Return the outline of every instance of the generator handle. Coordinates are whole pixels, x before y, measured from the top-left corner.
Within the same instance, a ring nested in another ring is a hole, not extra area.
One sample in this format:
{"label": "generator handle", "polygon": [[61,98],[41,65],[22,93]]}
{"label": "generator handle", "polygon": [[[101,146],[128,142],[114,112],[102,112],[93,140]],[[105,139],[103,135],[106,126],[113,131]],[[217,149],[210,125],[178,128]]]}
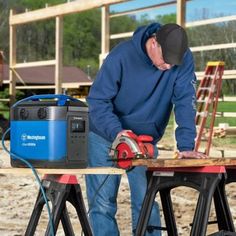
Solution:
{"label": "generator handle", "polygon": [[67,100],[74,101],[78,101],[78,100],[74,98],[67,95],[61,94],[43,94],[39,95],[34,95],[23,99],[17,102],[12,106],[15,107],[21,103],[27,101],[36,101],[42,99],[56,99],[54,98],[58,99],[58,106],[64,106]]}

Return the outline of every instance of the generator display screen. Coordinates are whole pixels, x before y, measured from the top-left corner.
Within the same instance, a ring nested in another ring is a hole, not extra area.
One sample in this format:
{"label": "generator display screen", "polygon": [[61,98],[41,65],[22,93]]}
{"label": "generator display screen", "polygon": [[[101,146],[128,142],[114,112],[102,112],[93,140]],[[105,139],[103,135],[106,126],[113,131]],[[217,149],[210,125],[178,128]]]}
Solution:
{"label": "generator display screen", "polygon": [[72,121],[71,122],[71,132],[76,133],[86,132],[85,131],[85,120],[74,120]]}

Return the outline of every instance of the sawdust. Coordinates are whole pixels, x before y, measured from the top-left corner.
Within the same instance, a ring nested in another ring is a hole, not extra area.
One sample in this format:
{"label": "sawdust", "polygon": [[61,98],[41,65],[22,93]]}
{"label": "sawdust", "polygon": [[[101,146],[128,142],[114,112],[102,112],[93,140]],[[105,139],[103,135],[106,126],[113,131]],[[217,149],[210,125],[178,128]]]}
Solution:
{"label": "sawdust", "polygon": [[[38,191],[38,186],[33,176],[34,175],[27,176],[0,175],[0,236],[19,236],[24,235],[34,204]],[[190,234],[192,220],[197,199],[197,193],[195,190],[185,187],[180,187],[172,190],[172,199],[179,235],[186,236]],[[127,236],[131,235],[131,220],[129,192],[128,182],[126,176],[123,176],[118,197],[118,206],[117,219],[120,230],[121,236]],[[229,184],[226,189],[229,201],[234,218],[236,224],[236,195],[235,184]],[[81,227],[74,208],[69,203],[68,205],[69,213],[75,233],[75,235],[81,235]],[[37,228],[36,236],[44,235],[48,218],[46,210],[44,210]],[[4,151],[0,149],[0,158],[2,166],[9,166],[9,156]],[[82,188],[85,204],[87,200],[85,192],[84,176],[77,176]],[[210,225],[208,228],[207,234],[217,231],[216,226]],[[59,236],[65,235],[61,225],[60,224],[57,234]],[[212,209],[210,216],[210,220],[214,220],[215,215]],[[165,224],[163,214],[161,208],[161,212],[163,227]],[[163,151],[162,155],[166,156],[169,154]],[[159,201],[159,196],[157,196],[157,201]],[[164,231],[163,236],[167,235]]]}

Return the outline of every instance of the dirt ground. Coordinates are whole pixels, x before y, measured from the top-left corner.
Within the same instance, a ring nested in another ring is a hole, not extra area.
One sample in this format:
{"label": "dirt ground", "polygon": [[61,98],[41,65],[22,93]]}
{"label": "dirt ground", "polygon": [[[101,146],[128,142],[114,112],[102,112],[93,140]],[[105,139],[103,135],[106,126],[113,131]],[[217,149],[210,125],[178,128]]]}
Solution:
{"label": "dirt ground", "polygon": [[[33,176],[34,175],[22,176],[19,175],[15,176],[10,174],[5,175],[0,175],[0,236],[19,236],[24,235],[34,204],[38,191],[38,186]],[[197,193],[196,191],[186,187],[180,187],[172,190],[172,196],[174,209],[179,235],[187,236],[190,232],[192,219],[197,199]],[[119,192],[118,201],[118,206],[117,219],[121,236],[127,236],[131,235],[130,204],[128,183],[125,175],[124,174]],[[236,195],[235,184],[229,184],[226,189],[235,224],[236,224]],[[79,221],[77,218],[76,213],[72,206],[68,204],[69,213],[75,233],[75,235],[81,235],[81,229]],[[44,211],[41,218],[35,235],[44,235],[45,230],[48,218],[46,211]],[[1,166],[10,166],[9,157],[0,147],[0,161]],[[84,176],[81,175],[77,177],[81,185],[85,201],[86,203]],[[216,228],[213,224],[208,227],[207,235],[208,235],[218,230]],[[64,232],[60,224],[57,234],[59,236],[64,235]],[[215,216],[213,208],[210,214],[210,220],[213,221]],[[167,152],[161,152],[161,155],[171,155]],[[165,224],[163,218],[162,210],[161,208],[161,214],[164,227]],[[157,196],[157,201],[159,201],[159,196]],[[167,234],[163,231],[164,236]]]}

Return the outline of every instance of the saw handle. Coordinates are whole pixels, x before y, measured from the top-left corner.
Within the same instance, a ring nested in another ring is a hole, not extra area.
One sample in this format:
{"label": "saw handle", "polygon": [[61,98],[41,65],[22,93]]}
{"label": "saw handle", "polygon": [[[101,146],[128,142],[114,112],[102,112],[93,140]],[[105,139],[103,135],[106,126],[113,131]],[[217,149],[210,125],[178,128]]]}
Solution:
{"label": "saw handle", "polygon": [[139,142],[152,142],[153,141],[153,137],[148,135],[141,135],[137,136],[136,140]]}
{"label": "saw handle", "polygon": [[127,131],[123,134],[121,132],[121,137],[122,135],[126,136],[135,140],[138,142],[151,142],[153,141],[153,137],[149,135],[137,135],[131,131]]}

